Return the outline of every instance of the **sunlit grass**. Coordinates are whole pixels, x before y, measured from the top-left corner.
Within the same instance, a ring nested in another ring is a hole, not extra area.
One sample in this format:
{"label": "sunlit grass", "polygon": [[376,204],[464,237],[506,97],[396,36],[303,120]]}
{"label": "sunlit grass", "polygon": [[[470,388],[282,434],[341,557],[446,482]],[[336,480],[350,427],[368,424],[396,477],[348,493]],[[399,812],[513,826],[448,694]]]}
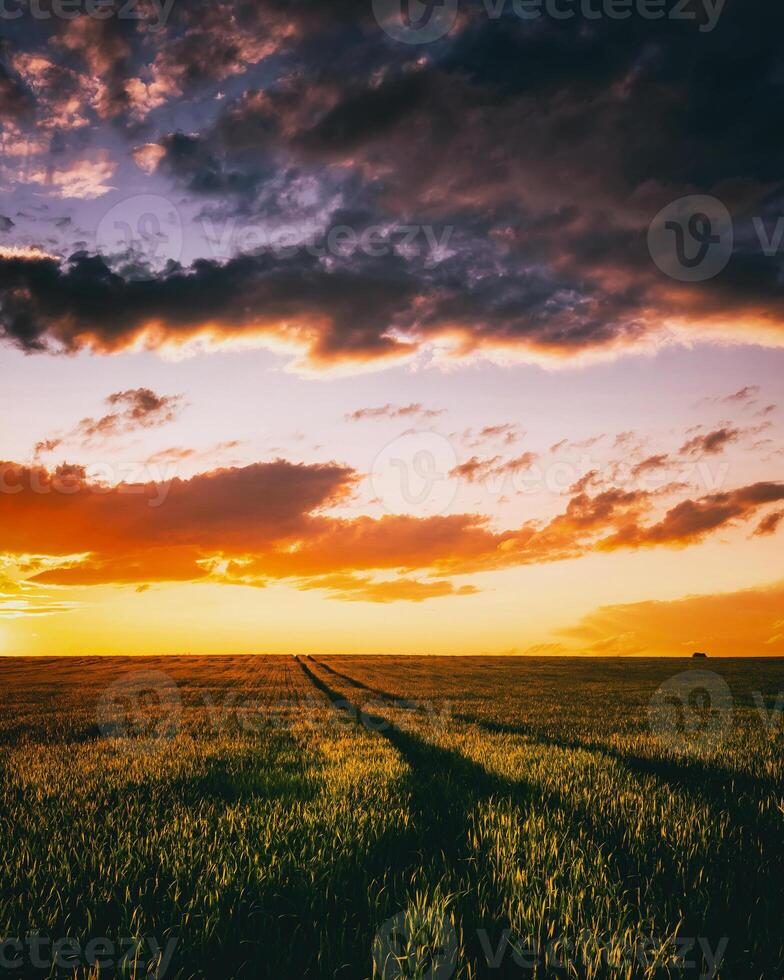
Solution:
{"label": "sunlit grass", "polygon": [[[170,963],[150,954],[118,971],[131,977],[164,968],[166,977],[431,977],[434,963],[461,980],[476,977],[641,977],[709,975],[715,953],[719,977],[778,978],[784,968],[784,860],[784,792],[780,733],[758,718],[751,691],[784,681],[781,665],[727,669],[736,702],[731,731],[711,754],[659,743],[645,721],[647,705],[658,684],[674,671],[670,665],[536,662],[410,660],[250,658],[9,663],[0,728],[0,840],[3,850],[0,928],[4,937],[74,937],[82,948],[93,938],[153,937],[158,951],[176,939]],[[99,722],[98,704],[127,671],[164,671],[176,684],[178,702],[165,731],[113,732]],[[113,975],[80,962],[67,972],[73,976]]]}

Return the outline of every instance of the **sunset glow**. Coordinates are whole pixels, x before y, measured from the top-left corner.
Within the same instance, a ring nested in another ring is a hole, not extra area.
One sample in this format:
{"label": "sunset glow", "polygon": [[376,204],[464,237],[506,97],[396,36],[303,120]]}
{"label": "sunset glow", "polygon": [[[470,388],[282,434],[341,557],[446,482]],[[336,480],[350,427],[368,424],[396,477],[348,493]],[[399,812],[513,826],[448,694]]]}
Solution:
{"label": "sunset glow", "polygon": [[[223,2],[213,9],[176,4],[160,33],[115,18],[25,23],[2,70],[4,156],[0,186],[0,367],[5,418],[0,455],[0,652],[15,654],[336,653],[542,653],[784,655],[781,546],[784,518],[781,382],[784,364],[779,255],[773,254],[777,184],[756,115],[715,128],[705,110],[725,39],[752,16],[738,5],[685,49],[671,21],[630,25],[622,47],[604,43],[619,25],[605,22],[579,37],[577,22],[507,23],[502,46],[487,19],[466,11],[447,35],[421,47],[394,39],[368,8],[354,21],[340,4],[259,5],[245,17]],[[728,253],[710,274],[670,273],[658,244],[657,217],[680,198],[714,197],[735,223]],[[775,72],[758,50],[749,92],[761,93]]]}

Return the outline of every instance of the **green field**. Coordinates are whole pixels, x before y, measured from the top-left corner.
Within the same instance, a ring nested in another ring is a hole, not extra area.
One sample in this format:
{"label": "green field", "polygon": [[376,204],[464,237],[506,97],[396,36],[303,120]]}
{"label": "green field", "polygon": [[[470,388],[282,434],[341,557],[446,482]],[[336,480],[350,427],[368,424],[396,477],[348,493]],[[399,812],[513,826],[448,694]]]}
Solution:
{"label": "green field", "polygon": [[[784,972],[784,729],[780,716],[784,663],[778,660],[717,661],[487,658],[184,658],[4,661],[0,729],[2,749],[0,929],[5,940],[0,976],[113,976],[322,978],[659,977],[780,978]],[[657,690],[675,675],[688,672],[682,688]]]}

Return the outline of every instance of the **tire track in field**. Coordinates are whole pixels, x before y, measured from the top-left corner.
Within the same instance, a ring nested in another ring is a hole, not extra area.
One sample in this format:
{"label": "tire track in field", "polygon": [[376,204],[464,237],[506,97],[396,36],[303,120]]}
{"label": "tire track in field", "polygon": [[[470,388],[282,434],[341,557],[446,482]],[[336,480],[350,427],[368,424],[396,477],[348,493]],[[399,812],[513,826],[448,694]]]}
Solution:
{"label": "tire track in field", "polygon": [[380,688],[366,684],[354,678],[347,674],[337,670],[330,665],[324,662],[308,656],[308,660],[323,670],[348,683],[357,689],[371,693],[383,699],[392,700],[400,700],[394,695]]}
{"label": "tire track in field", "polygon": [[[568,751],[586,751],[618,762],[633,779],[651,778],[668,787],[677,787],[695,795],[718,810],[728,809],[741,825],[759,823],[758,800],[764,794],[781,794],[781,782],[731,772],[699,759],[678,761],[665,758],[658,759],[632,754],[594,741],[584,742],[572,738],[547,736],[531,726],[499,722],[469,714],[454,714],[454,720],[477,727],[487,733],[525,737],[533,743]],[[623,880],[635,879],[641,871],[632,855],[619,845],[617,837],[608,836],[606,827],[598,820],[596,815],[542,787],[524,780],[514,781],[498,777],[493,781],[496,789],[493,795],[506,795],[515,803],[535,802],[564,808],[590,828],[591,839],[600,846],[610,845]],[[736,920],[734,907],[714,910],[721,935],[739,935],[742,931],[742,917]],[[311,662],[355,687],[391,701],[400,701],[396,697],[378,688],[368,685],[311,658]],[[395,726],[388,722],[390,729],[384,733],[412,766],[417,765],[417,757],[407,754],[406,746],[392,730]],[[410,736],[433,755],[452,752]],[[768,888],[781,888],[780,883],[772,878],[768,867],[766,878]],[[731,865],[735,845],[727,840],[727,864]],[[487,788],[493,783],[479,778],[476,785],[481,788],[477,800],[483,797],[482,788]],[[471,766],[481,769],[486,777],[490,776],[483,767],[454,752]],[[779,825],[774,806],[767,823]],[[769,826],[770,840],[778,840],[774,826]],[[691,924],[697,931],[706,924],[700,920]],[[332,690],[321,681],[318,685],[326,693]],[[753,902],[755,894],[749,894],[748,901]],[[639,783],[639,790],[644,793],[644,785]]]}
{"label": "tire track in field", "polygon": [[[397,726],[386,717],[368,711],[344,697],[300,658],[298,662],[306,678],[326,697],[332,708],[358,723],[360,716],[367,728],[387,740],[399,753],[409,767],[408,785],[412,820],[406,865],[398,868],[401,885],[400,908],[404,908],[408,901],[406,884],[420,869],[433,872],[434,882],[448,874],[457,874],[459,881],[472,880],[460,912],[465,928],[464,936],[468,961],[483,967],[484,959],[475,931],[483,924],[478,908],[473,908],[478,891],[477,884],[481,872],[477,867],[477,854],[470,840],[472,814],[478,802],[509,793],[506,781],[493,775],[457,751],[431,744]],[[488,926],[499,932],[510,924],[500,918]],[[492,975],[500,980],[505,975],[503,970],[494,970]],[[366,685],[356,684],[357,689],[368,690]]]}
{"label": "tire track in field", "polygon": [[[414,768],[425,762],[437,763],[431,767],[435,773],[469,778],[468,784],[479,790],[482,795],[489,796],[507,789],[506,780],[487,772],[485,768],[467,758],[457,751],[434,745],[396,725],[387,718],[363,708],[347,699],[316,674],[304,661],[300,660],[300,666],[308,678],[328,699],[335,709],[353,717],[365,719],[367,728],[388,739]],[[433,756],[429,761],[426,755]]]}
{"label": "tire track in field", "polygon": [[[411,769],[412,807],[420,833],[441,854],[444,865],[462,868],[472,882],[466,896],[475,904],[483,872],[479,864],[481,856],[470,844],[471,820],[478,804],[505,799],[524,811],[561,810],[576,825],[586,827],[593,843],[604,852],[607,862],[614,866],[616,879],[628,886],[638,879],[640,869],[636,859],[603,822],[601,815],[553,790],[533,782],[521,775],[513,779],[488,771],[483,765],[468,758],[457,749],[451,749],[428,742],[419,735],[401,729],[383,715],[371,714],[336,691],[308,665],[299,661],[304,673],[337,710],[344,712],[356,721],[361,718],[368,727],[387,739],[400,753]],[[507,961],[499,968],[489,969],[484,951],[476,940],[476,929],[485,927],[490,935],[499,935],[509,924],[500,911],[500,897],[498,918],[490,922],[469,905],[461,911],[466,930],[467,959],[474,965],[478,977],[499,979],[509,977],[519,980],[520,968]],[[355,688],[381,695],[381,690],[356,681]],[[476,723],[477,719],[455,715],[455,720]],[[354,679],[331,670],[351,684]]]}
{"label": "tire track in field", "polygon": [[652,777],[663,783],[700,794],[714,804],[718,801],[722,806],[737,809],[739,795],[746,793],[753,797],[763,795],[783,795],[784,787],[779,780],[761,775],[757,776],[727,769],[700,758],[671,759],[666,757],[652,757],[627,752],[596,740],[585,741],[574,738],[549,736],[529,725],[500,722],[469,714],[455,714],[455,719],[478,727],[490,734],[500,734],[524,737],[540,745],[566,750],[590,752],[617,761],[634,777]]}
{"label": "tire track in field", "polygon": [[[695,758],[674,759],[663,757],[652,757],[625,751],[598,741],[549,735],[531,725],[496,721],[476,714],[456,713],[452,715],[455,721],[474,726],[491,735],[507,735],[524,738],[535,744],[570,751],[585,751],[617,762],[635,779],[653,778],[659,783],[684,790],[699,797],[706,802],[740,815],[764,796],[781,798],[784,792],[781,781],[774,778],[730,770],[710,760]],[[359,688],[393,701],[396,697],[378,688],[363,683],[319,661],[312,662]]]}
{"label": "tire track in field", "polygon": [[[513,779],[490,771],[459,751],[429,742],[419,734],[405,730],[383,715],[370,712],[346,698],[300,658],[299,663],[304,674],[336,710],[388,740],[409,766],[411,774],[409,784],[416,836],[410,857],[412,867],[422,867],[423,859],[434,854],[439,855],[444,867],[467,876],[471,883],[464,896],[465,905],[459,910],[465,929],[466,958],[478,972],[473,975],[501,980],[509,976],[519,980],[520,968],[508,960],[500,967],[489,968],[485,953],[477,937],[477,930],[486,928],[489,935],[498,936],[510,925],[501,910],[501,897],[497,896],[497,917],[488,922],[477,906],[484,871],[480,864],[482,856],[470,842],[477,805],[508,799],[513,805],[538,812],[548,808],[565,812],[571,820],[590,829],[591,838],[605,853],[615,868],[618,880],[628,881],[629,870],[636,871],[636,861],[615,836],[608,837],[600,816],[554,790],[520,776]],[[357,681],[354,687],[379,694],[379,690]],[[319,663],[308,658],[313,666]]]}
{"label": "tire track in field", "polygon": [[[529,725],[494,721],[475,714],[460,713],[452,715],[456,721],[476,726],[489,734],[499,734],[523,737],[538,744],[565,750],[579,750],[601,755],[619,762],[635,777],[652,777],[675,786],[707,794],[714,802],[717,795],[722,799],[722,805],[731,806],[736,803],[738,794],[782,794],[784,790],[780,782],[770,777],[756,776],[729,770],[700,759],[674,759],[649,757],[635,753],[629,753],[600,742],[549,736]],[[406,701],[380,688],[366,684],[336,669],[324,662],[309,657],[312,663],[357,688],[382,698],[405,705]]]}

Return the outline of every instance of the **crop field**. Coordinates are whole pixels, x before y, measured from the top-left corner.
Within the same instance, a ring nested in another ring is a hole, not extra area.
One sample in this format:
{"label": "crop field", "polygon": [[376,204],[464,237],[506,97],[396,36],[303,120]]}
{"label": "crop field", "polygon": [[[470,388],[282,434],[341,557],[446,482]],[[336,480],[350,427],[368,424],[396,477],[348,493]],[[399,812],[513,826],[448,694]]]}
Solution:
{"label": "crop field", "polygon": [[0,797],[2,976],[355,978],[664,977],[780,978],[784,973],[784,731],[781,722],[784,661],[518,658],[126,658],[4,661],[0,719],[2,778]]}

